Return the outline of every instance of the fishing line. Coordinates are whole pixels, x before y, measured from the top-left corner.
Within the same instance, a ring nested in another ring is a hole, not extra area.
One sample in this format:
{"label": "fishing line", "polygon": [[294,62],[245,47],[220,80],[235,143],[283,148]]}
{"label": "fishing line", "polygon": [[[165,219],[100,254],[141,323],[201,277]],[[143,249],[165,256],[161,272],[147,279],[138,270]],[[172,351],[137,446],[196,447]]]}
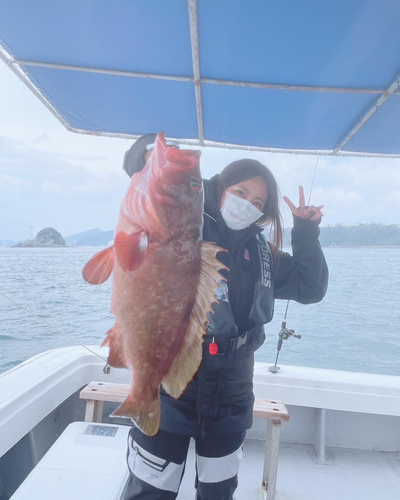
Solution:
{"label": "fishing line", "polygon": [[75,338],[69,335],[62,331],[56,326],[50,323],[41,317],[37,315],[24,306],[13,299],[9,297],[2,292],[0,290],[0,295],[1,295],[27,312],[44,323],[51,328],[55,329],[58,332],[63,335],[67,337],[74,342],[78,344],[107,363],[107,360],[80,342]]}
{"label": "fishing line", "polygon": [[[286,328],[288,308],[289,306],[290,300],[287,300],[287,303],[283,321],[282,320],[281,330],[279,334],[277,353],[275,363],[275,365],[269,367],[269,371],[273,373],[277,373],[280,369],[277,365],[278,358],[280,350],[282,346],[282,340],[286,339],[290,336],[295,337],[300,339],[302,337],[299,335],[295,335],[293,330],[289,330]],[[317,169],[319,160],[319,156],[318,154],[314,170],[310,192],[307,204],[309,207]],[[289,238],[284,231],[284,236],[290,244]]]}
{"label": "fishing line", "polygon": [[[314,170],[311,187],[307,204],[309,207],[313,189],[316,173],[319,161],[319,155],[317,155],[317,158]],[[286,233],[284,233],[284,237],[290,245],[290,241]]]}
{"label": "fishing line", "polygon": [[310,201],[313,188],[316,172],[319,160],[319,155],[317,155],[317,158],[315,167],[312,182],[309,196],[308,203],[306,204],[310,205]]}

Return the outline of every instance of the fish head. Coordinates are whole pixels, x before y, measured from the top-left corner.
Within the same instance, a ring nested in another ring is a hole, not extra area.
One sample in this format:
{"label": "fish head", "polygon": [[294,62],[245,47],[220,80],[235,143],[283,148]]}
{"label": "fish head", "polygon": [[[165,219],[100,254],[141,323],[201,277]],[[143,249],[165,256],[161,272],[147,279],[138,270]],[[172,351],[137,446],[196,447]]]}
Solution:
{"label": "fish head", "polygon": [[135,174],[132,178],[130,189],[132,193],[127,208],[135,222],[152,234],[157,233],[162,237],[168,239],[183,231],[197,231],[200,237],[202,225],[204,197],[202,180],[199,165],[201,152],[196,150],[184,150],[172,147],[167,147],[164,132],[157,135],[155,146],[142,171]]}

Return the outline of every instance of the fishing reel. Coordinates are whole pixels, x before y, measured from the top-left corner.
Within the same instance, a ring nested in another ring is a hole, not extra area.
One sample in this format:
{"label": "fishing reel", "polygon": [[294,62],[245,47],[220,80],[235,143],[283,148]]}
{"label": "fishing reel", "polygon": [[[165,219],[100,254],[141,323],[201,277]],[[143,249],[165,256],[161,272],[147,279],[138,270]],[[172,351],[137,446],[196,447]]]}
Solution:
{"label": "fishing reel", "polygon": [[287,340],[290,337],[294,337],[300,339],[301,337],[301,335],[297,335],[295,334],[295,330],[291,330],[283,327],[279,333],[278,347],[278,351],[281,349],[283,340]]}
{"label": "fishing reel", "polygon": [[281,348],[282,348],[283,340],[287,340],[288,338],[293,337],[299,339],[301,339],[301,335],[297,335],[295,334],[295,330],[293,330],[286,328],[286,314],[285,317],[281,325],[281,329],[279,333],[278,340],[276,360],[274,365],[269,367],[268,370],[272,373],[277,373],[280,371],[280,367],[277,364],[278,359]]}

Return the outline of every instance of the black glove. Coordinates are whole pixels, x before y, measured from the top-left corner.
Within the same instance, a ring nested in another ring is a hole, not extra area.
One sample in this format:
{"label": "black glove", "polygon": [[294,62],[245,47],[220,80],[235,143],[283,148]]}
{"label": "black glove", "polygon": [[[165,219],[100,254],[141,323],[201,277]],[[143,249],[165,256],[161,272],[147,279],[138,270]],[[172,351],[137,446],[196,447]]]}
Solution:
{"label": "black glove", "polygon": [[134,173],[141,171],[145,165],[145,155],[147,151],[147,146],[154,143],[156,138],[157,134],[147,134],[138,138],[128,151],[125,153],[123,163],[123,169],[131,178]]}

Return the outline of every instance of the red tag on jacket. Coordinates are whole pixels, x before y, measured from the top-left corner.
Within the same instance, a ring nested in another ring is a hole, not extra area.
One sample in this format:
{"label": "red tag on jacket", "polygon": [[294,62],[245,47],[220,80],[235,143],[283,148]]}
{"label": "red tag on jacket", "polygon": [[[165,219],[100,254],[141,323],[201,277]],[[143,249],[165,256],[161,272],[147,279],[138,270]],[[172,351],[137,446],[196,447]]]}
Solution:
{"label": "red tag on jacket", "polygon": [[218,346],[215,342],[211,342],[209,345],[209,353],[212,355],[216,355],[218,352]]}

